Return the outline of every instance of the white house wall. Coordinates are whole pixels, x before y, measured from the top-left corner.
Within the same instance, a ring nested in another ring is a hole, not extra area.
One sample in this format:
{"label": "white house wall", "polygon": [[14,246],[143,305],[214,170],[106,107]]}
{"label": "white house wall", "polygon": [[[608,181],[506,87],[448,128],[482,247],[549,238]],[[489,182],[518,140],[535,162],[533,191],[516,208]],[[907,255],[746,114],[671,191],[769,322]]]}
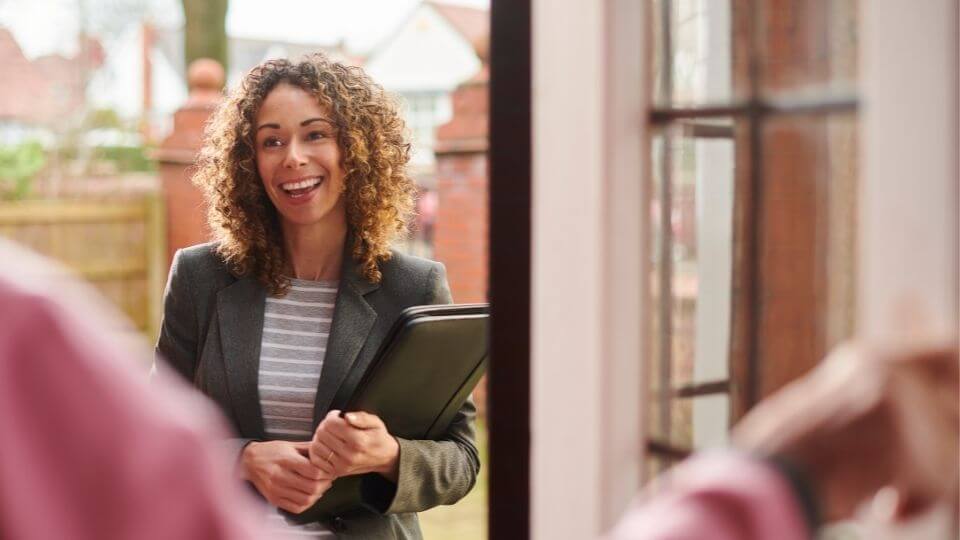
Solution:
{"label": "white house wall", "polygon": [[368,74],[390,91],[407,92],[436,90],[449,91],[478,72],[481,64],[470,43],[429,5],[421,4],[391,37],[374,49],[364,67]]}

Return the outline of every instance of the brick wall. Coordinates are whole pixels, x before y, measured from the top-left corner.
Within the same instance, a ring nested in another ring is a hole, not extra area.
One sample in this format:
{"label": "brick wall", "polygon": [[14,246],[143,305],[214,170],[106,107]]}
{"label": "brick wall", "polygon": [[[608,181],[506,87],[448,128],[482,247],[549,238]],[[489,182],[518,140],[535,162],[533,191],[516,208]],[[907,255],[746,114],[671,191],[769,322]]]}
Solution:
{"label": "brick wall", "polygon": [[[485,67],[475,77],[458,87],[452,96],[453,116],[450,122],[438,128],[436,145],[438,206],[434,240],[434,257],[446,265],[450,285],[454,300],[458,303],[487,302],[488,276],[488,204],[487,149],[488,81],[487,71]],[[481,416],[485,414],[486,386],[483,380],[474,394]]]}
{"label": "brick wall", "polygon": [[452,97],[454,113],[450,122],[438,128],[436,146],[438,207],[434,242],[436,258],[447,266],[449,281],[455,300],[461,303],[486,301],[487,297],[488,210],[487,151],[487,86],[486,71],[482,72],[455,90]]}

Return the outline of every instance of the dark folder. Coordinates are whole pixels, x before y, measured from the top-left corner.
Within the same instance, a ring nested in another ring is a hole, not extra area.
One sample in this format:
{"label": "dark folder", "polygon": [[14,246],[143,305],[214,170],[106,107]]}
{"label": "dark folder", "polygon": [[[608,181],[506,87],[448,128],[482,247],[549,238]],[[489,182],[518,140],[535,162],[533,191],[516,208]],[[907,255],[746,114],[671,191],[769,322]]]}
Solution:
{"label": "dark folder", "polygon": [[[406,439],[435,439],[443,434],[486,370],[488,354],[487,338],[489,313],[487,304],[419,305],[404,310],[392,328],[345,406],[344,411],[364,411],[379,415],[392,435]],[[313,520],[361,508],[363,476],[351,476],[337,479],[325,495],[311,509],[296,517],[307,520]],[[387,481],[372,473],[366,481],[374,483]]]}

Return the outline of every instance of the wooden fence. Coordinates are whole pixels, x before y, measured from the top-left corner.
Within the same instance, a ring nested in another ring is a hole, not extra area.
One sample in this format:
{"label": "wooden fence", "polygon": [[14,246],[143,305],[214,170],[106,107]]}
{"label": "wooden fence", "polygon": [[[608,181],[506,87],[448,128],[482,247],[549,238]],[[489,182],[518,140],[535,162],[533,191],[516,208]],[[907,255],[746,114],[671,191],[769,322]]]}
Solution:
{"label": "wooden fence", "polygon": [[37,252],[59,261],[96,287],[129,318],[133,325],[152,341],[158,334],[161,309],[161,298],[166,276],[164,212],[160,198],[153,193],[131,199],[115,200],[43,200],[0,203],[0,234]]}

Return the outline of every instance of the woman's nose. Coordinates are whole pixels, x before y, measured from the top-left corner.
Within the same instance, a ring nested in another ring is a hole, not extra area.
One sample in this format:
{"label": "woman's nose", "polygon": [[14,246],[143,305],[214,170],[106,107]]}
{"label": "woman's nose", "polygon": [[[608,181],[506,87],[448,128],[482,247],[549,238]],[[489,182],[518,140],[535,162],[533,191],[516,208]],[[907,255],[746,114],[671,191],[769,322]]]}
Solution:
{"label": "woman's nose", "polygon": [[288,148],[283,165],[288,168],[297,168],[306,164],[306,160],[299,148],[297,141],[291,141],[288,146]]}

